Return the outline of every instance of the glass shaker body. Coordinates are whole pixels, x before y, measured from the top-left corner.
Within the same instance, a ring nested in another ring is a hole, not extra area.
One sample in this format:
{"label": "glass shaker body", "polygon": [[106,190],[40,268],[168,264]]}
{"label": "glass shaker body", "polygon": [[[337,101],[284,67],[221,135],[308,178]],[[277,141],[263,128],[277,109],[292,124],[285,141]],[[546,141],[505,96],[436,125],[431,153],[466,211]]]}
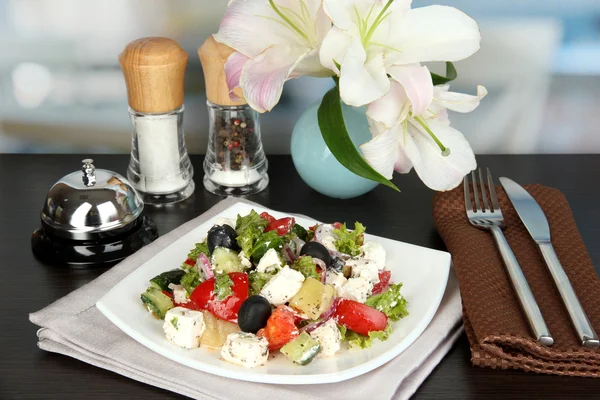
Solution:
{"label": "glass shaker body", "polygon": [[179,108],[167,113],[142,113],[129,108],[130,115],[133,126],[133,132],[130,161],[127,174],[129,180],[147,204],[164,205],[181,201],[189,197],[194,192],[193,169],[187,151],[183,129],[183,121],[184,105]]}
{"label": "glass shaker body", "polygon": [[218,195],[248,195],[260,192],[268,185],[269,179],[267,173],[268,163],[262,145],[258,113],[248,105],[232,106],[225,106],[217,105],[207,101],[209,116],[209,137],[208,146],[204,163],[204,185],[207,190]]}

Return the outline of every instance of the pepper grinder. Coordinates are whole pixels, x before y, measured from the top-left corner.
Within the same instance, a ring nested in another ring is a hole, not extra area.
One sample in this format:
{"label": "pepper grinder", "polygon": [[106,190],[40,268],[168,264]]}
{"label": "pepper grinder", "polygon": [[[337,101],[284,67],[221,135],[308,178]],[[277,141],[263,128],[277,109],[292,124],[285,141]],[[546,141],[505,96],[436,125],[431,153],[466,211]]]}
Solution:
{"label": "pepper grinder", "polygon": [[184,77],[188,55],[174,40],[158,37],[147,37],[130,42],[119,56],[119,61],[126,81],[130,116],[133,127],[131,153],[127,176],[146,204],[157,205],[164,205],[181,201],[189,197],[194,192],[193,169],[186,148],[183,129],[184,97]]}
{"label": "pepper grinder", "polygon": [[212,34],[198,50],[204,73],[209,117],[209,137],[206,155],[203,166],[205,174],[203,181],[205,187],[208,191],[218,195],[248,195],[257,193],[265,189],[269,181],[267,173],[268,163],[262,146],[258,113],[249,106],[244,99],[239,88],[230,93],[226,80],[224,67],[228,57],[234,50],[224,44],[216,42]]}

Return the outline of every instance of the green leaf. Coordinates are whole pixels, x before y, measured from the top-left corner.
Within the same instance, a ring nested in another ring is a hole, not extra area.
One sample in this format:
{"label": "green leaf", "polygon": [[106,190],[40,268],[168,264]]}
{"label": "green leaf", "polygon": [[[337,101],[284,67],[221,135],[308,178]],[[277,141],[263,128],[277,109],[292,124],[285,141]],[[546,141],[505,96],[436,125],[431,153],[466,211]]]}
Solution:
{"label": "green leaf", "polygon": [[431,73],[432,80],[434,86],[438,85],[442,85],[452,81],[456,79],[457,77],[457,72],[452,62],[446,62],[446,76],[444,77],[434,73]]}
{"label": "green leaf", "polygon": [[264,286],[276,273],[271,273],[261,272],[254,270],[248,274],[249,276],[249,291],[250,295],[258,295]]}
{"label": "green leaf", "polygon": [[398,284],[391,284],[385,292],[369,297],[365,303],[365,304],[382,312],[388,316],[391,320],[396,321],[408,315],[407,302],[400,292],[403,283]]}
{"label": "green leaf", "polygon": [[231,278],[225,273],[220,274],[215,275],[214,291],[216,300],[220,301],[225,299],[233,294],[232,285],[233,287],[233,282]]}
{"label": "green leaf", "polygon": [[358,220],[355,224],[355,228],[352,232],[348,230],[345,223],[338,229],[334,229],[334,234],[336,238],[335,245],[338,251],[353,256],[357,256],[361,253],[360,248],[364,242],[364,237],[365,227]]}
{"label": "green leaf", "polygon": [[346,168],[357,175],[383,184],[397,191],[400,191],[392,182],[384,177],[376,171],[367,163],[359,152],[350,138],[344,122],[339,91],[337,86],[327,92],[324,96],[318,111],[318,121],[320,130],[323,138],[327,146],[336,159]]}
{"label": "green leaf", "polygon": [[311,277],[315,279],[320,280],[321,276],[316,270],[316,265],[313,261],[312,256],[302,256],[292,263],[291,268],[300,272],[301,272],[304,277],[307,278]]}
{"label": "green leaf", "polygon": [[237,242],[248,258],[252,255],[252,249],[256,241],[262,234],[268,223],[267,221],[261,218],[255,210],[251,210],[249,214],[243,217],[238,214],[236,224]]}
{"label": "green leaf", "polygon": [[182,277],[181,281],[181,285],[183,285],[186,290],[188,294],[191,294],[196,287],[201,283],[201,279],[197,270],[188,270],[188,272]]}

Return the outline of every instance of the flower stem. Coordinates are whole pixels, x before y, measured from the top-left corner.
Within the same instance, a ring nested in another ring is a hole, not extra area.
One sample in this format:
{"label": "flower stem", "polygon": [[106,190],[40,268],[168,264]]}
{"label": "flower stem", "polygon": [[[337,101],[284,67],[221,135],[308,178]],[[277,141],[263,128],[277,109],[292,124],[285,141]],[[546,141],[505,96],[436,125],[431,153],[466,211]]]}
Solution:
{"label": "flower stem", "polygon": [[442,152],[442,156],[446,156],[450,155],[450,148],[445,147],[443,144],[431,130],[427,124],[421,118],[414,116],[416,117],[413,117],[427,132],[432,138],[438,146]]}
{"label": "flower stem", "polygon": [[288,25],[291,28],[295,31],[302,37],[310,43],[310,40],[307,35],[292,22],[286,15],[281,12],[275,4],[273,0],[269,0],[269,3],[271,7]]}

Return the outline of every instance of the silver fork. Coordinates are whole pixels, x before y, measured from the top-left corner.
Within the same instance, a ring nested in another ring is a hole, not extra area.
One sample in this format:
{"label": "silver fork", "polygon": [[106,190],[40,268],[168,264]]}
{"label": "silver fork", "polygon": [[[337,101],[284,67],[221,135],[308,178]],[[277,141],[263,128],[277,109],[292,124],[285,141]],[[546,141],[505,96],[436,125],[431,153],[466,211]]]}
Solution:
{"label": "silver fork", "polygon": [[478,170],[483,208],[479,198],[479,191],[475,171],[471,172],[475,209],[471,201],[471,193],[468,175],[464,179],[464,192],[466,213],[469,221],[473,226],[490,231],[496,243],[505,265],[509,276],[530,327],[538,342],[545,346],[551,346],[554,342],[531,290],[518,262],[501,230],[504,225],[504,218],[499,205],[492,177],[488,167],[487,174],[491,205],[488,201],[483,175],[481,169]]}

